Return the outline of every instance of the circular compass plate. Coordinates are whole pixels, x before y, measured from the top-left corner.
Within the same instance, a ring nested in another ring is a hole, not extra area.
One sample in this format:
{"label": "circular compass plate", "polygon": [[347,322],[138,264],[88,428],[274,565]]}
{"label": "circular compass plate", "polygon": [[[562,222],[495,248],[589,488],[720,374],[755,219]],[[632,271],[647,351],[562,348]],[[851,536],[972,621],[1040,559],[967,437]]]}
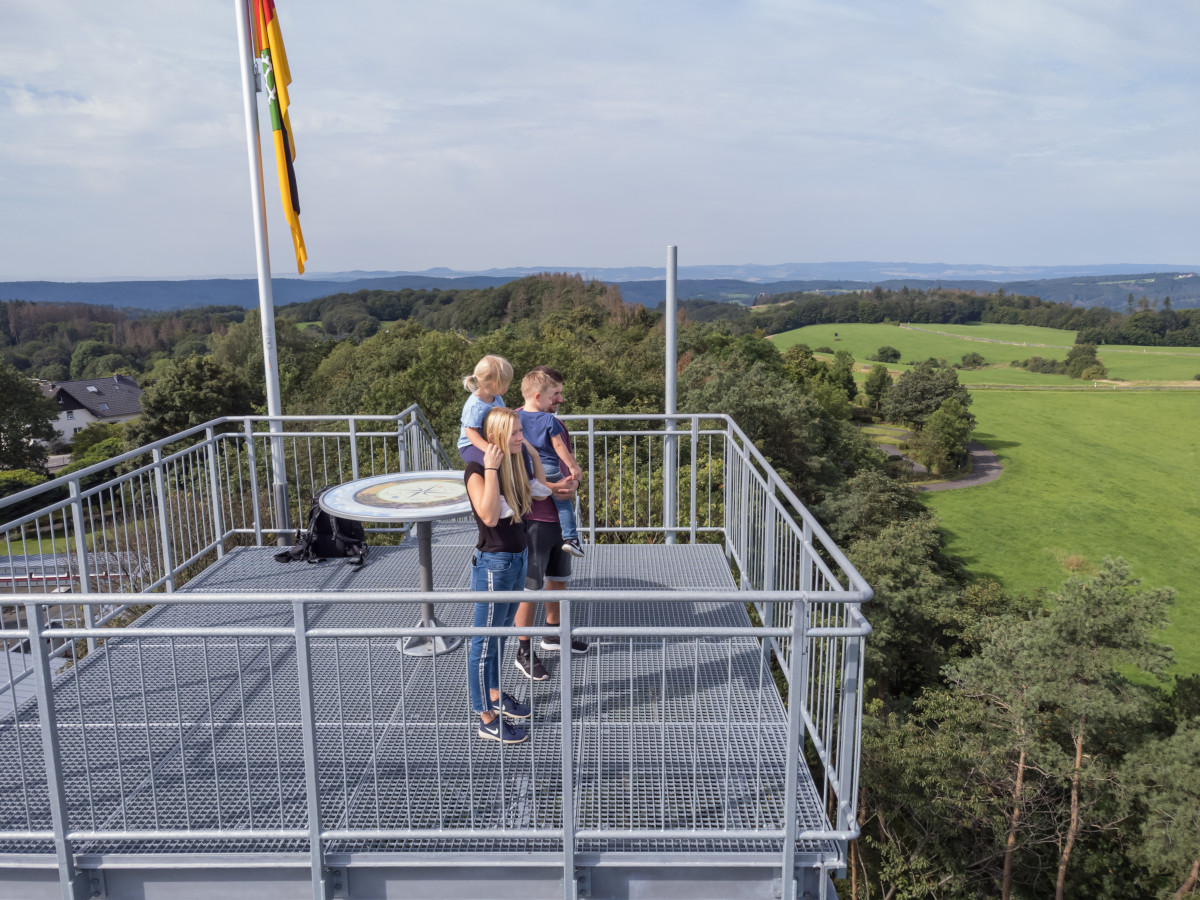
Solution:
{"label": "circular compass plate", "polygon": [[450,471],[427,471],[381,475],[342,484],[326,492],[320,499],[320,505],[329,513],[349,519],[383,521],[413,521],[438,519],[469,514],[471,508],[461,473]]}

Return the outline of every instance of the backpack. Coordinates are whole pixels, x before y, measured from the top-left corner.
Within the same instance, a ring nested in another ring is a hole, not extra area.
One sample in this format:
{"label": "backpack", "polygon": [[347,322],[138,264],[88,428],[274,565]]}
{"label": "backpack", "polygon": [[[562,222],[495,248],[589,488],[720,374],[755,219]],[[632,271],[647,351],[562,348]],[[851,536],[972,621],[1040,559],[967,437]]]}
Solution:
{"label": "backpack", "polygon": [[319,499],[331,486],[327,486],[315,493],[309,510],[306,529],[297,529],[294,545],[276,554],[275,559],[282,562],[303,560],[311,564],[327,558],[344,558],[347,563],[357,568],[364,565],[367,548],[365,541],[365,530],[360,522],[330,515],[319,506]]}

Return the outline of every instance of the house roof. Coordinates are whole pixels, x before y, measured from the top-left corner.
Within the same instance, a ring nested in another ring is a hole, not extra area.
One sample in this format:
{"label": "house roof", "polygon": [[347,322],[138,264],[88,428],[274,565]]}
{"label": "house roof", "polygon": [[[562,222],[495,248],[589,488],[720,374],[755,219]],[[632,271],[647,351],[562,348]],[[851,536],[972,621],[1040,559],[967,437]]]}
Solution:
{"label": "house roof", "polygon": [[54,383],[50,384],[51,395],[63,408],[85,408],[98,419],[141,414],[140,398],[142,391],[134,379],[125,375],[114,375],[106,378]]}

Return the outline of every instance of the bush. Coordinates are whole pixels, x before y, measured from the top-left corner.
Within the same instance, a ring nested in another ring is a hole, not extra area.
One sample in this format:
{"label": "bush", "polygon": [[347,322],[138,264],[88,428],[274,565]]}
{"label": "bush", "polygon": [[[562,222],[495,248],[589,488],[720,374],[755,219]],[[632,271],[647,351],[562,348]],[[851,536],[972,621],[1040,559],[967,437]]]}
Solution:
{"label": "bush", "polygon": [[983,356],[976,352],[970,352],[963,355],[960,367],[969,369],[978,368],[985,365],[985,360]]}
{"label": "bush", "polygon": [[886,363],[894,363],[899,362],[901,358],[901,354],[899,350],[889,345],[884,345],[879,348],[874,356],[869,356],[868,360]]}
{"label": "bush", "polygon": [[830,347],[826,346],[822,346],[816,348],[814,352],[833,354],[834,350]]}

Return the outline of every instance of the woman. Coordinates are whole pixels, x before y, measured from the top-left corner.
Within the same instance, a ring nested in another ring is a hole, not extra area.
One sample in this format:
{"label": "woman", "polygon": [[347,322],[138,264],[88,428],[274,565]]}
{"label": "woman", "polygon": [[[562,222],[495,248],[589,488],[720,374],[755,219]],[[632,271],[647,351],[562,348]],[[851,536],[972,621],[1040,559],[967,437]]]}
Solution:
{"label": "woman", "polygon": [[[527,563],[526,536],[520,517],[529,511],[531,500],[530,480],[520,420],[515,410],[496,407],[487,413],[482,430],[487,442],[482,462],[468,461],[464,478],[479,534],[472,562],[470,584],[473,591],[511,592],[512,600],[490,600],[475,604],[474,621],[475,627],[511,627],[525,582]],[[508,723],[505,719],[529,719],[531,707],[500,691],[499,668],[504,646],[504,637],[478,635],[472,638],[468,658],[469,687],[473,711],[480,715],[479,737],[511,744],[527,741],[527,732]]]}

